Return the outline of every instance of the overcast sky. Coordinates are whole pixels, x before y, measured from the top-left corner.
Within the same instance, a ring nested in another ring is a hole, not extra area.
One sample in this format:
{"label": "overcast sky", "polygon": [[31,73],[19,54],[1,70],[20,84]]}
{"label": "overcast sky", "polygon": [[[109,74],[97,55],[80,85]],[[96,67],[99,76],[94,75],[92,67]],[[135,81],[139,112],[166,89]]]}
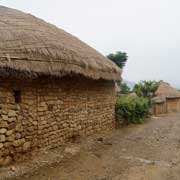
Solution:
{"label": "overcast sky", "polygon": [[35,15],[49,22],[54,24],[78,37],[105,55],[112,52],[119,51],[124,51],[128,53],[129,59],[122,76],[127,80],[136,82],[143,79],[152,80],[158,80],[162,79],[180,88],[180,8],[180,0],[29,0],[0,0],[0,4],[18,9]]}

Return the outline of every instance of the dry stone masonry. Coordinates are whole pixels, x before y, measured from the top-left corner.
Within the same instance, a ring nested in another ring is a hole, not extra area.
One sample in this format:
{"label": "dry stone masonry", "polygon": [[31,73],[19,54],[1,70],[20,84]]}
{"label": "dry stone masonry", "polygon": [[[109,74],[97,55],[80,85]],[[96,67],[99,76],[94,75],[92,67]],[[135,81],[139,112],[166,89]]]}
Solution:
{"label": "dry stone masonry", "polygon": [[[61,79],[53,79],[43,78],[36,80],[29,80],[23,81],[12,79],[7,80],[5,79],[1,79],[0,84],[0,165],[4,165],[8,164],[12,161],[21,161],[27,159],[33,150],[41,148],[56,146],[76,136],[85,136],[104,130],[108,130],[113,127],[115,98],[115,91],[114,82],[102,80],[100,81],[96,81],[84,78],[70,78],[66,77]],[[16,102],[17,96],[15,98],[17,90],[19,93],[19,102]]]}
{"label": "dry stone masonry", "polygon": [[37,149],[46,148],[56,146],[77,136],[85,136],[99,131],[111,129],[113,125],[114,117],[115,95],[115,80],[121,80],[122,71],[111,61],[106,58],[101,54],[74,36],[36,17],[18,10],[0,6],[0,22],[1,26],[0,35],[0,72],[1,76],[0,83],[0,165],[4,165],[8,164],[12,161],[21,161],[29,158],[29,155]]}

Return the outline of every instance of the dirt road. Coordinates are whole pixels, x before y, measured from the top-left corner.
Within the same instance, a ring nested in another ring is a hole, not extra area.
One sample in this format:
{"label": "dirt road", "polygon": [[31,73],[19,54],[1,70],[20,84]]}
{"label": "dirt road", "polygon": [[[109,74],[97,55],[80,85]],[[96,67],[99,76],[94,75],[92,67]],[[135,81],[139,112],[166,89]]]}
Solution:
{"label": "dirt road", "polygon": [[[54,164],[50,167],[42,168],[29,177],[24,177],[18,180],[30,179],[28,180],[180,180],[180,114],[172,114],[153,118],[143,125],[135,125],[114,131],[107,134],[103,134],[86,139],[74,145],[80,147],[80,149],[72,158],[68,158],[59,163]],[[73,152],[73,146],[70,150]]]}

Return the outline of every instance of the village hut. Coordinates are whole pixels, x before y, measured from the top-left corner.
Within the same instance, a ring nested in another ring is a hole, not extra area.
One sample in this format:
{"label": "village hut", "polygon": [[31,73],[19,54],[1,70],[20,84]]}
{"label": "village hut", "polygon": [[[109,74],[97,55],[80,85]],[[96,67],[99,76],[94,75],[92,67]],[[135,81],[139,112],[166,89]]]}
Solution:
{"label": "village hut", "polygon": [[115,87],[115,80],[121,80],[121,71],[117,66],[94,49],[70,34],[59,28],[33,16],[20,11],[0,6],[0,99],[0,165],[10,160],[20,161],[28,158],[28,154],[38,148],[47,148],[59,145],[61,143],[77,136],[86,136],[100,131],[113,129],[115,98],[116,100]]}
{"label": "village hut", "polygon": [[161,96],[157,97],[152,98],[153,108],[154,114],[156,115],[160,114],[164,114],[167,113],[166,100],[166,98]]}
{"label": "village hut", "polygon": [[155,114],[167,113],[174,112],[179,112],[180,110],[180,92],[174,88],[170,86],[171,85],[165,82],[161,81],[160,80],[158,87],[158,88],[155,94],[156,94],[156,96],[154,99],[153,97],[154,107]]}

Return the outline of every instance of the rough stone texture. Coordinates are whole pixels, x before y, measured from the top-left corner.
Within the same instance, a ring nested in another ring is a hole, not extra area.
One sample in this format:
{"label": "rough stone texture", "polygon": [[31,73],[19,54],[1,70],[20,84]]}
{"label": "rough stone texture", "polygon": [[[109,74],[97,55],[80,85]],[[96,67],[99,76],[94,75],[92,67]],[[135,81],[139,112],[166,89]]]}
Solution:
{"label": "rough stone texture", "polygon": [[166,102],[160,103],[155,103],[153,106],[154,114],[159,115],[157,114],[162,114],[174,112],[180,112],[180,98],[169,98],[165,100],[167,101]]}
{"label": "rough stone texture", "polygon": [[[37,80],[32,80],[20,81],[12,79],[13,80],[1,80],[0,93],[0,147],[1,151],[0,154],[1,164],[9,162],[9,160],[20,161],[24,160],[28,158],[27,154],[37,148],[52,147],[60,145],[61,143],[77,136],[85,136],[104,130],[113,129],[115,97],[115,89],[114,82],[110,81],[102,81],[104,80],[95,81],[83,78],[71,78],[66,77],[61,79],[49,79],[45,78]],[[16,104],[13,90],[21,90],[21,102]]]}
{"label": "rough stone texture", "polygon": [[170,112],[180,112],[180,98],[174,98],[172,99],[167,99],[167,104],[166,102],[167,106],[167,111]]}
{"label": "rough stone texture", "polygon": [[157,103],[153,105],[154,114],[156,115],[160,114],[164,114],[167,113],[167,108],[166,103]]}

